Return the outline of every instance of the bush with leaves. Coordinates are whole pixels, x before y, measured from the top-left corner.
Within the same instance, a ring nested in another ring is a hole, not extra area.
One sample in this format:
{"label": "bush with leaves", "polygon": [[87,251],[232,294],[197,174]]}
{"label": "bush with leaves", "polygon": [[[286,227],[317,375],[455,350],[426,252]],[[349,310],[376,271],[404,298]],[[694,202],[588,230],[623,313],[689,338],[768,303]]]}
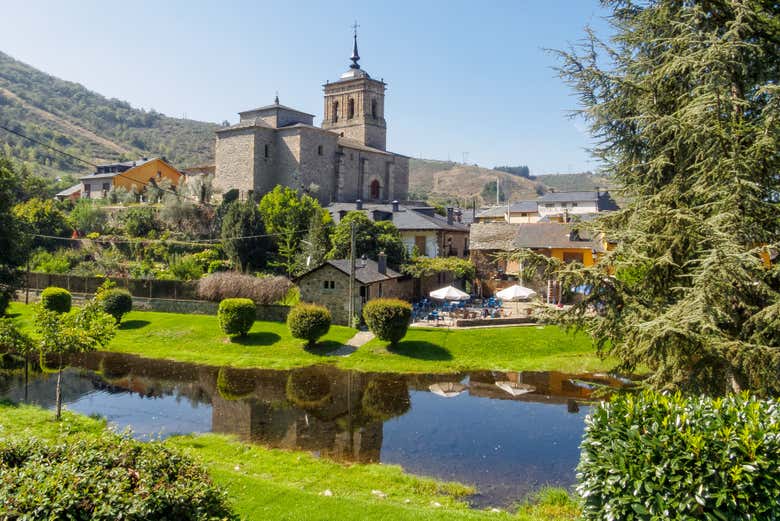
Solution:
{"label": "bush with leaves", "polygon": [[89,199],[80,199],[71,211],[68,217],[72,227],[82,235],[86,235],[93,232],[102,233],[106,231],[108,217],[105,210]]}
{"label": "bush with leaves", "polygon": [[293,286],[289,279],[279,276],[258,277],[235,272],[216,272],[198,280],[198,296],[203,299],[216,302],[229,298],[249,298],[257,304],[273,304],[283,300]]}
{"label": "bush with leaves", "polygon": [[162,229],[157,218],[157,214],[154,208],[145,206],[129,208],[120,215],[119,219],[127,235],[134,237],[147,237],[153,232],[158,232]]}
{"label": "bush with leaves", "polygon": [[70,292],[63,288],[55,287],[48,287],[41,292],[40,299],[41,306],[45,309],[59,313],[67,313],[70,311],[72,303],[72,297]]}
{"label": "bush with leaves", "polygon": [[46,441],[35,438],[10,437],[0,441],[0,502],[9,519],[87,519],[98,521],[157,519],[197,520],[212,519],[238,519],[229,507],[226,494],[212,483],[205,469],[180,453],[169,448],[161,442],[141,442],[107,432],[97,437],[84,434],[71,436],[67,441]]}
{"label": "bush with leaves", "polygon": [[318,339],[325,335],[329,331],[332,319],[330,312],[326,307],[314,304],[301,303],[294,307],[287,316],[287,325],[291,335],[295,338],[302,339],[307,341],[307,347],[314,347]]}
{"label": "bush with leaves", "polygon": [[114,317],[116,324],[120,323],[124,315],[132,311],[133,303],[131,294],[127,290],[113,287],[101,287],[97,293],[96,298],[100,304],[104,312]]}
{"label": "bush with leaves", "polygon": [[737,394],[717,399],[646,392],[619,396],[595,408],[587,419],[579,467],[577,491],[583,499],[583,520],[622,519],[666,519],[693,520],[780,519],[780,411],[780,403],[774,400],[763,401],[747,394]]}
{"label": "bush with leaves", "polygon": [[24,265],[29,255],[29,243],[28,236],[23,233],[23,223],[14,215],[13,208],[23,194],[23,177],[4,156],[0,155],[0,300],[0,315],[4,314],[17,288],[21,286],[22,280],[22,272],[19,268]]}
{"label": "bush with leaves", "polygon": [[256,317],[257,309],[255,304],[252,300],[245,298],[229,298],[221,301],[218,310],[218,319],[220,327],[225,334],[229,336],[246,336],[254,323]]}
{"label": "bush with leaves", "polygon": [[370,330],[381,340],[390,342],[391,346],[395,346],[406,334],[411,318],[412,308],[409,303],[398,299],[384,299],[380,298],[368,302],[363,308],[363,317]]}

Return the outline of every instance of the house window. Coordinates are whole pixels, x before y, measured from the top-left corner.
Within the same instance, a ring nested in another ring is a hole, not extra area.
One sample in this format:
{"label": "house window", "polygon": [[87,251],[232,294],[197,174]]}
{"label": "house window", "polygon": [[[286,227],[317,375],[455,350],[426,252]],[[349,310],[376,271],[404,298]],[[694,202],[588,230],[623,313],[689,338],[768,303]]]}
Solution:
{"label": "house window", "polygon": [[548,203],[544,205],[546,206],[544,207],[549,208],[553,208],[554,205],[550,203]]}
{"label": "house window", "polygon": [[84,190],[86,197],[90,197],[91,193],[91,185],[86,183],[84,185]]}
{"label": "house window", "polygon": [[378,297],[381,298],[383,297],[383,287],[381,281],[378,286]]}
{"label": "house window", "polygon": [[317,152],[318,150],[318,155],[322,156],[323,154],[323,147],[322,145],[318,145]]}
{"label": "house window", "polygon": [[270,145],[266,144],[264,146],[264,157],[267,158],[269,157],[269,146]]}
{"label": "house window", "polygon": [[379,199],[380,197],[380,185],[379,181],[375,179],[371,182],[370,187],[370,198],[373,199]]}
{"label": "house window", "polygon": [[338,116],[339,107],[339,103],[338,101],[334,101],[332,105],[332,118],[331,118],[334,123],[338,121],[339,115]]}
{"label": "house window", "polygon": [[365,304],[369,298],[370,292],[369,293],[369,288],[366,286],[360,286],[359,292],[360,294],[361,301],[364,305]]}
{"label": "house window", "polygon": [[325,280],[327,281],[323,281],[323,289],[327,290],[331,289],[335,289],[335,281],[331,280]]}
{"label": "house window", "polygon": [[373,99],[371,103],[371,109],[372,117],[373,119],[377,119],[378,110],[377,104],[377,100]]}
{"label": "house window", "polygon": [[156,175],[157,179],[161,179],[161,172],[159,171],[157,171]]}
{"label": "house window", "polygon": [[426,237],[424,236],[415,236],[415,247],[420,255],[425,256],[426,254]]}
{"label": "house window", "polygon": [[349,98],[348,102],[347,119],[351,119],[354,118],[355,112],[355,103],[353,98]]}
{"label": "house window", "polygon": [[578,203],[574,202],[575,203],[571,203],[571,207],[577,207],[578,205]]}

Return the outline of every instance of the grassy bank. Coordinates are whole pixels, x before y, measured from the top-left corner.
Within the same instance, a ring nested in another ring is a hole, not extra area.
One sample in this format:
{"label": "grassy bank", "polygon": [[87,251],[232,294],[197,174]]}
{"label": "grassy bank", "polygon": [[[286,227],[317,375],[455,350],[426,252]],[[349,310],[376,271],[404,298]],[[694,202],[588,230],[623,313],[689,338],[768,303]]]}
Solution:
{"label": "grassy bank", "polygon": [[[389,351],[384,342],[373,340],[348,356],[329,356],[356,332],[350,328],[335,325],[314,350],[304,350],[302,341],[291,337],[284,323],[257,322],[246,337],[227,342],[214,316],[135,311],[126,316],[115,339],[107,346],[110,351],[210,365],[285,369],[329,362],[343,368],[365,371],[420,372],[449,372],[484,369],[501,370],[557,370],[567,372],[606,370],[612,366],[611,362],[599,360],[589,338],[581,334],[569,334],[554,326],[523,326],[502,328],[451,330],[445,328],[411,329],[395,350]],[[32,326],[32,307],[14,303],[9,311],[29,330]]]}
{"label": "grassy bank", "polygon": [[[473,491],[468,487],[454,483],[444,483],[405,474],[400,467],[380,465],[344,465],[316,458],[307,453],[272,450],[240,443],[219,434],[175,437],[163,442],[181,450],[202,463],[216,483],[227,490],[233,507],[244,519],[329,520],[335,519],[450,520],[511,519],[526,521],[561,521],[575,519],[577,510],[565,492],[557,490],[543,491],[539,502],[521,506],[518,512],[510,514],[470,510],[461,497]],[[8,435],[66,441],[68,436],[80,433],[97,436],[105,427],[105,422],[66,412],[61,423],[52,422],[52,413],[35,407],[0,404],[0,442]]]}

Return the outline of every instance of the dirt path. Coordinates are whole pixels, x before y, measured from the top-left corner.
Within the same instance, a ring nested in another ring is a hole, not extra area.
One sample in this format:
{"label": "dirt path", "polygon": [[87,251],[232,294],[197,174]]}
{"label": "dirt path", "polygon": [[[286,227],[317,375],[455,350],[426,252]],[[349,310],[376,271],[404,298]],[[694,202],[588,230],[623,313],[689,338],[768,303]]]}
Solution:
{"label": "dirt path", "polygon": [[98,135],[63,118],[35,106],[27,102],[8,89],[0,86],[0,93],[6,98],[11,100],[40,117],[53,123],[69,133],[76,134],[80,136],[120,154],[136,155],[137,152],[116,143],[110,140]]}

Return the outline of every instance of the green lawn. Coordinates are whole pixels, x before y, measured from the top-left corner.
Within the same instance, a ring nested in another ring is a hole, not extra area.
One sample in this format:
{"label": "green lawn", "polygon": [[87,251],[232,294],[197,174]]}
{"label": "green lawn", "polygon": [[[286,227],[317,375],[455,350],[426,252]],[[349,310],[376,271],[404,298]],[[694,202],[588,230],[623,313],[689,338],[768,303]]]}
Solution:
{"label": "green lawn", "polygon": [[[605,370],[613,366],[612,360],[602,361],[596,356],[591,340],[583,334],[570,334],[554,326],[526,326],[462,330],[449,330],[445,328],[411,329],[395,350],[389,351],[384,342],[373,340],[348,356],[328,356],[356,333],[350,328],[334,325],[315,350],[303,349],[304,342],[291,337],[284,323],[257,322],[246,338],[228,342],[220,330],[215,316],[133,311],[125,317],[116,337],[106,349],[117,352],[137,354],[142,356],[221,366],[287,369],[321,363],[331,363],[343,368],[364,371],[419,372],[453,372],[465,370],[555,370],[570,372]],[[28,328],[32,326],[32,307],[14,302],[9,312]]]}
{"label": "green lawn", "polygon": [[[454,483],[444,483],[405,474],[400,467],[381,465],[344,465],[317,458],[307,453],[267,449],[237,442],[226,436],[214,435],[172,437],[163,443],[177,447],[202,463],[208,470],[213,480],[227,490],[233,506],[243,519],[316,520],[352,519],[401,520],[453,520],[512,519],[524,521],[561,521],[575,519],[577,508],[565,492],[558,490],[546,490],[537,504],[525,504],[514,514],[470,510],[461,497],[473,491],[468,487]],[[52,413],[32,406],[14,406],[0,403],[0,446],[4,436],[37,437],[67,442],[68,436],[79,432],[96,435],[106,427],[104,421],[65,412],[62,423],[52,421]],[[324,494],[328,489],[330,496]]]}

